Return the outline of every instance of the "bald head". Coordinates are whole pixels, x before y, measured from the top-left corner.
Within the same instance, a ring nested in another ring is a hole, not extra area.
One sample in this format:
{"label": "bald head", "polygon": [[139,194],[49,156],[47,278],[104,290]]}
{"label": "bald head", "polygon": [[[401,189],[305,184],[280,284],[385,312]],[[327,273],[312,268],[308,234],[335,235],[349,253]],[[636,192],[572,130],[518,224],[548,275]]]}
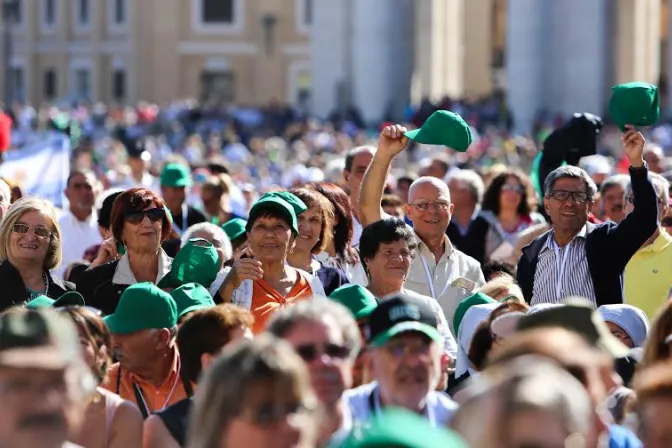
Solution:
{"label": "bald head", "polygon": [[427,199],[432,200],[434,199],[424,197],[426,193],[433,193],[433,197],[439,197],[450,202],[450,193],[447,184],[443,181],[435,177],[427,176],[423,176],[414,181],[409,188],[409,203],[413,203],[419,199]]}

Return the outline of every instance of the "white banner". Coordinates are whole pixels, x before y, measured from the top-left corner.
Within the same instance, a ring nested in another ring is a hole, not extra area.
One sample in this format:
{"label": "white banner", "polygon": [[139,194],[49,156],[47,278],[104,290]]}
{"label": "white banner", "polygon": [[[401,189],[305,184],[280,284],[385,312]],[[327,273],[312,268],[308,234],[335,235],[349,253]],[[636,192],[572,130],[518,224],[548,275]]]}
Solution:
{"label": "white banner", "polygon": [[64,191],[70,170],[71,151],[69,138],[61,134],[53,133],[45,136],[44,140],[26,146],[18,150],[9,151],[5,154],[4,161],[0,166],[0,176],[18,184],[21,188],[24,195],[31,195],[41,197],[50,201],[57,207],[62,207],[64,202]]}

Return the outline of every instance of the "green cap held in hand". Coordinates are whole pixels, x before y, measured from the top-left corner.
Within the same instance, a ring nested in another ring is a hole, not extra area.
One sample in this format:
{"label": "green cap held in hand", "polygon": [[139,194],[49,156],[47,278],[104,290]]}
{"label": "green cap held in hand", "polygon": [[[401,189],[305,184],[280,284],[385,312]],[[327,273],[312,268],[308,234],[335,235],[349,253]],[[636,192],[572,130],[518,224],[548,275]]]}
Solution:
{"label": "green cap held in hand", "polygon": [[659,119],[660,115],[660,102],[658,88],[651,84],[640,82],[631,82],[629,83],[617,85],[612,87],[612,94],[609,103],[609,114],[620,129],[625,132],[627,130],[625,126],[628,125],[645,127],[654,125]]}
{"label": "green cap held in hand", "polygon": [[443,145],[460,152],[465,152],[472,143],[473,139],[470,126],[463,120],[461,116],[452,112],[444,110],[440,110],[433,113],[425,122],[421,128],[403,133],[406,137],[418,143],[430,145]]}

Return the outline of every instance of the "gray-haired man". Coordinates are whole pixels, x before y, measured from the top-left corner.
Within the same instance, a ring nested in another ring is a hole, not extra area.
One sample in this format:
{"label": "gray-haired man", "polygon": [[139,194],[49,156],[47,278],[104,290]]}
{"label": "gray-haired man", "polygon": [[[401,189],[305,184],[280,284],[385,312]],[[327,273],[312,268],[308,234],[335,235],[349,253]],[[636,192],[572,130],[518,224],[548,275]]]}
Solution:
{"label": "gray-haired man", "polygon": [[545,181],[544,207],[551,219],[552,229],[524,248],[518,266],[517,278],[526,300],[532,304],[545,303],[563,303],[565,298],[571,296],[585,297],[596,306],[623,302],[622,276],[624,268],[632,256],[657,228],[657,196],[648,176],[648,168],[642,157],[645,141],[642,134],[631,128],[622,137],[623,149],[630,162],[630,173],[634,202],[633,212],[619,224],[609,222],[599,225],[587,223],[597,189],[594,182],[585,171],[573,166],[560,167],[549,174]]}

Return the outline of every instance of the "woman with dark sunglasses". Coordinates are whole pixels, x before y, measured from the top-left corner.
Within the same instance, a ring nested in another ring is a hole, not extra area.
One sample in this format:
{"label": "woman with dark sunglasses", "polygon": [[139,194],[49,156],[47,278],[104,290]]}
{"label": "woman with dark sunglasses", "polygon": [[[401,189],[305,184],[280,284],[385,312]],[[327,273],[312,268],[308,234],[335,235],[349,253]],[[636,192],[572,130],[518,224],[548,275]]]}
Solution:
{"label": "woman with dark sunglasses", "polygon": [[127,287],[139,282],[157,283],[171,270],[172,260],[162,249],[162,243],[168,239],[171,233],[172,225],[170,216],[166,211],[164,201],[152,191],[140,187],[122,192],[113,203],[110,226],[113,237],[104,241],[90,269],[81,275],[76,288],[84,297],[88,305],[98,308],[108,315],[114,313],[120,297]]}
{"label": "woman with dark sunglasses", "polygon": [[51,276],[50,271],[59,265],[62,257],[60,228],[58,224],[55,209],[47,201],[34,197],[26,197],[15,202],[0,224],[0,283],[2,291],[0,295],[0,311],[18,305],[22,305],[39,296],[46,296],[52,299],[56,299],[74,288],[73,284],[61,281]]}

